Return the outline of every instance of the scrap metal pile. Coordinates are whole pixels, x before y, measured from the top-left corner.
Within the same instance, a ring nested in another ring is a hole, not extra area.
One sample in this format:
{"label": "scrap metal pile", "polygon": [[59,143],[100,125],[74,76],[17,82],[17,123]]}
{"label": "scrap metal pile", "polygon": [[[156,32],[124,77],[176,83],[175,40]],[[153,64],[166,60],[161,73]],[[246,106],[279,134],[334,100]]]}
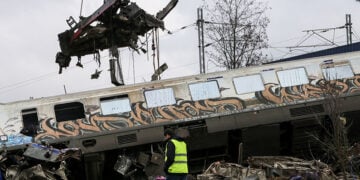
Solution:
{"label": "scrap metal pile", "polygon": [[219,162],[215,162],[210,165],[206,171],[202,174],[197,175],[197,179],[200,180],[219,180],[223,179],[230,180],[250,180],[255,179],[262,180],[266,180],[266,175],[264,170],[262,169],[249,168],[242,166],[238,164],[230,163]]}
{"label": "scrap metal pile", "polygon": [[292,180],[299,179],[337,179],[331,168],[326,164],[316,160],[309,161],[297,158],[292,157],[280,156],[268,156],[263,157],[252,157],[248,159],[249,166],[258,168],[265,169],[267,173],[267,177],[273,178],[274,179],[279,178],[294,179]]}
{"label": "scrap metal pile", "polygon": [[[81,165],[83,160],[80,148],[65,148],[59,149],[45,143],[41,144],[32,143],[27,145],[26,149],[13,152],[6,151],[6,147],[3,147],[0,157],[0,180],[4,179],[9,180],[37,179],[50,180],[63,180],[83,178],[85,176],[82,171]],[[164,161],[163,152],[159,153],[151,151],[151,153],[139,152],[134,153],[134,156],[130,155],[119,155],[113,170],[121,175],[120,177],[136,179],[139,177],[148,177],[148,179],[160,179],[165,176],[163,169]]]}
{"label": "scrap metal pile", "polygon": [[63,180],[67,180],[71,173],[71,171],[68,166],[68,160],[73,159],[77,161],[80,160],[81,154],[80,149],[76,148],[70,148],[58,149],[51,147],[53,146],[31,143],[33,144],[29,144],[25,151],[21,154],[22,153],[11,154],[3,147],[0,158],[0,165],[1,169],[0,174],[0,179],[3,177],[8,180],[36,179],[53,180],[61,179]]}
{"label": "scrap metal pile", "polygon": [[[248,166],[246,167],[238,164],[221,162],[216,162],[212,163],[209,167],[204,173],[197,175],[197,180],[219,180],[223,179],[230,180],[264,180],[268,179],[285,180],[301,180],[305,179],[320,180],[334,180],[345,179],[344,175],[335,175],[335,174],[330,166],[326,164],[316,160],[309,161],[297,158],[292,157],[280,156],[258,156],[254,157],[250,157],[248,160]],[[347,179],[359,179],[359,177],[355,175],[349,173],[345,175]]]}
{"label": "scrap metal pile", "polygon": [[[137,51],[139,47],[137,46],[138,36],[143,36],[150,30],[154,28],[159,28],[164,29],[164,24],[163,20],[167,15],[177,4],[178,0],[171,0],[165,8],[157,13],[155,16],[148,14],[134,3],[132,3],[128,0],[108,0],[91,15],[87,17],[80,17],[80,21],[76,22],[72,16],[66,21],[71,28],[59,34],[58,35],[61,51],[56,54],[56,63],[60,65],[59,73],[61,73],[63,67],[68,67],[71,60],[71,56],[79,57],[78,66],[82,67],[80,60],[81,56],[92,54],[99,56],[99,50],[108,49],[116,49],[122,47],[130,47]],[[113,51],[112,55],[116,57],[116,51]]]}

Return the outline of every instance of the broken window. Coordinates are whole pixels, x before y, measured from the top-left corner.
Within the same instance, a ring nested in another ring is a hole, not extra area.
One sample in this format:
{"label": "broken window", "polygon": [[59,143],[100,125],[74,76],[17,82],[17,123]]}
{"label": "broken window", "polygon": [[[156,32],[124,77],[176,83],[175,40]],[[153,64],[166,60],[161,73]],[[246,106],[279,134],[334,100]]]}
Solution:
{"label": "broken window", "polygon": [[100,99],[100,103],[102,115],[104,115],[117,114],[131,111],[130,101],[127,95],[123,96],[117,96],[102,98]]}
{"label": "broken window", "polygon": [[281,87],[298,86],[296,85],[308,84],[309,82],[305,69],[306,68],[298,68],[294,69],[291,69],[287,70],[279,71],[277,73]]}
{"label": "broken window", "polygon": [[264,90],[264,87],[262,79],[260,75],[258,74],[256,75],[252,75],[248,76],[238,77],[234,78],[233,80],[237,94],[242,94],[249,93],[253,92],[260,91]]}
{"label": "broken window", "polygon": [[21,131],[21,133],[28,136],[32,136],[36,135],[38,126],[39,126],[39,121],[37,113],[37,109],[36,108],[33,108],[29,109],[25,109],[21,111],[23,123],[23,128]]}
{"label": "broken window", "polygon": [[220,97],[220,93],[217,81],[209,81],[207,82],[203,82],[199,83],[189,84],[189,87],[193,102],[194,101],[203,100],[205,99],[218,98]]}
{"label": "broken window", "polygon": [[354,75],[351,66],[347,64],[343,64],[341,65],[336,65],[331,67],[325,67],[322,69],[323,75],[326,80],[333,80],[337,79],[352,78]]}
{"label": "broken window", "polygon": [[176,103],[176,101],[173,90],[172,88],[163,88],[165,89],[160,89],[145,91],[145,97],[148,108],[163,106],[167,105],[171,105]]}
{"label": "broken window", "polygon": [[82,103],[78,102],[72,102],[70,103],[54,105],[56,106],[54,107],[55,111],[56,121],[59,122],[78,119],[85,118],[85,116],[84,107]]}

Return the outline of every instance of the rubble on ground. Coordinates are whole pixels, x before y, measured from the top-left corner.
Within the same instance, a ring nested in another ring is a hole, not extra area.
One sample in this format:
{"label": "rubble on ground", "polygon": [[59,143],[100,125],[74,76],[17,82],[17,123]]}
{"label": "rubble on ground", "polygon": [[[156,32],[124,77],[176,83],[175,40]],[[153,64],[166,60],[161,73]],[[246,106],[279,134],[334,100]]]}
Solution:
{"label": "rubble on ground", "polygon": [[312,160],[310,161],[292,157],[282,156],[257,156],[253,157],[249,157],[247,161],[250,167],[260,168],[265,170],[268,178],[274,178],[299,179],[326,179],[330,180],[333,179],[337,179],[336,175],[333,172],[330,166],[320,161],[316,160]]}
{"label": "rubble on ground", "polygon": [[67,159],[75,159],[80,160],[81,152],[79,148],[70,148],[58,149],[51,146],[47,144],[40,144],[32,143],[27,145],[27,147],[23,153],[10,154],[5,148],[1,153],[0,162],[1,171],[0,178],[3,174],[5,179],[10,180],[33,179],[56,180],[58,179],[67,180],[71,170],[69,169]]}
{"label": "rubble on ground", "polygon": [[334,179],[340,179],[333,172],[331,168],[326,164],[316,160],[309,161],[297,158],[292,157],[280,156],[256,156],[248,158],[248,163],[247,167],[237,164],[233,163],[217,162],[212,163],[204,173],[198,175],[197,178],[199,180],[216,180],[220,179],[233,180],[252,180],[281,179],[299,180],[306,179],[312,179],[317,180],[324,179],[329,180]]}
{"label": "rubble on ground", "polygon": [[221,179],[232,180],[266,180],[266,175],[265,170],[258,168],[256,168],[244,167],[238,164],[232,163],[219,162],[215,162],[210,165],[206,171],[202,174],[197,175],[197,179],[200,180],[217,180]]}

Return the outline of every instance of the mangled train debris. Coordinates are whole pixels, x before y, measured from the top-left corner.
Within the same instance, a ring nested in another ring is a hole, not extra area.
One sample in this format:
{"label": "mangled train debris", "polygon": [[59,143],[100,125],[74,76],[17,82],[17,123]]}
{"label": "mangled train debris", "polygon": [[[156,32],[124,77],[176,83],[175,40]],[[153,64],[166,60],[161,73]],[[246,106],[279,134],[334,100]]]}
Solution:
{"label": "mangled train debris", "polygon": [[221,179],[238,180],[251,180],[255,179],[260,180],[266,180],[266,177],[265,170],[261,169],[246,167],[243,166],[238,164],[232,163],[218,162],[214,162],[208,167],[206,171],[202,174],[197,175],[197,179],[200,180],[217,180]]}
{"label": "mangled train debris", "polygon": [[265,169],[266,171],[267,177],[271,177],[274,178],[278,177],[292,179],[290,178],[296,179],[296,177],[322,179],[336,179],[336,175],[332,171],[331,167],[324,163],[316,160],[309,161],[293,157],[281,156],[256,156],[254,157],[249,157],[248,160],[249,166],[257,168]]}
{"label": "mangled train debris", "polygon": [[[27,148],[16,153],[7,153],[6,148],[3,148],[3,151],[0,157],[0,165],[1,169],[0,173],[5,179],[10,180],[33,179],[56,180],[60,179],[64,180],[71,179],[75,179],[80,176],[82,177],[81,170],[77,169],[78,166],[73,166],[74,163],[82,164],[82,156],[80,148],[65,148],[59,149],[45,143],[41,144],[32,143],[27,145]],[[126,178],[134,177],[138,177],[139,174],[150,179],[160,179],[165,176],[163,169],[163,161],[164,157],[162,154],[162,149],[158,146],[160,152],[154,152],[151,146],[151,152],[146,153],[144,152],[136,152],[131,155],[127,155],[123,154],[119,155],[117,160],[112,169]]]}
{"label": "mangled train debris", "polygon": [[204,173],[197,176],[198,180],[232,179],[245,180],[250,180],[283,179],[299,180],[304,179],[325,179],[329,180],[334,179],[334,180],[340,178],[335,175],[330,167],[326,164],[315,160],[309,161],[297,158],[292,157],[280,156],[257,156],[253,157],[248,157],[248,166],[246,167],[238,164],[221,162],[216,162],[212,163]]}
{"label": "mangled train debris", "polygon": [[76,159],[80,159],[81,154],[80,149],[76,148],[72,148],[58,149],[48,145],[43,145],[34,143],[30,143],[32,144],[29,144],[25,152],[24,151],[24,156],[25,156],[36,159],[49,162],[60,162],[65,160],[70,157]]}
{"label": "mangled train debris", "polygon": [[6,150],[3,151],[1,158],[1,173],[5,174],[4,178],[9,180],[32,179],[49,179],[51,180],[60,179],[67,180],[70,172],[67,160],[72,159],[80,160],[81,154],[80,149],[76,148],[70,148],[58,149],[48,145],[44,145],[32,143],[28,145],[28,146],[23,154],[7,154]]}
{"label": "mangled train debris", "polygon": [[143,172],[149,179],[159,177],[165,176],[163,169],[164,164],[164,160],[163,162],[164,157],[161,153],[151,152],[152,153],[139,152],[137,155],[133,157],[124,155],[119,155],[117,160],[114,166],[114,170],[125,177],[129,177],[134,175],[135,173],[139,172]]}
{"label": "mangled train debris", "polygon": [[[136,50],[140,48],[137,46],[138,36],[143,36],[150,30],[154,28],[159,28],[164,29],[164,24],[163,20],[166,16],[177,4],[178,0],[171,0],[165,8],[157,13],[156,16],[148,14],[134,3],[132,3],[128,0],[108,0],[90,16],[86,17],[80,17],[80,21],[76,22],[72,16],[66,21],[71,28],[59,34],[58,35],[61,51],[56,54],[56,63],[60,65],[59,73],[61,73],[63,68],[68,67],[71,60],[71,56],[75,56],[79,58],[77,65],[82,67],[80,60],[81,56],[92,54],[98,54],[99,50],[110,49],[108,50],[124,47],[130,47]],[[114,57],[118,56],[118,51],[112,51],[111,53]]]}

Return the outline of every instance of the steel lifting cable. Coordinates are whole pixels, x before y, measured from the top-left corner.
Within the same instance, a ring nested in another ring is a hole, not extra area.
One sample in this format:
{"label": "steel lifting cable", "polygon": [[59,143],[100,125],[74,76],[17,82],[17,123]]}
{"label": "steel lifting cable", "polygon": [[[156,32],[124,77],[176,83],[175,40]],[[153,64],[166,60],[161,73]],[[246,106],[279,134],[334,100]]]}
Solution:
{"label": "steel lifting cable", "polygon": [[156,56],[155,51],[156,46],[155,43],[155,29],[153,29],[152,32],[152,47],[153,55],[152,53],[153,59],[153,65],[154,73],[156,71],[155,60],[155,54]]}
{"label": "steel lifting cable", "polygon": [[135,84],[136,79],[135,76],[135,61],[134,54],[134,50],[132,51],[132,55],[133,69],[133,83]]}
{"label": "steel lifting cable", "polygon": [[82,15],[83,1],[84,0],[81,0],[81,4],[79,17],[83,16]]}
{"label": "steel lifting cable", "polygon": [[[153,62],[154,74],[158,68],[159,70],[160,64],[160,58],[159,41],[159,32],[157,28],[154,28],[152,31],[152,47],[153,55],[152,53],[153,58]],[[160,78],[159,74],[158,77],[159,78]],[[157,68],[156,66],[157,63]]]}
{"label": "steel lifting cable", "polygon": [[[157,49],[156,47],[157,57],[157,69],[159,69],[160,65],[160,47],[159,43],[160,45],[159,40],[159,32],[157,28],[156,29],[156,45]],[[160,80],[160,73],[158,76],[158,80]]]}
{"label": "steel lifting cable", "polygon": [[149,61],[149,49],[148,38],[149,34],[147,32],[146,35],[146,50],[147,54],[146,52],[147,57],[147,61]]}

